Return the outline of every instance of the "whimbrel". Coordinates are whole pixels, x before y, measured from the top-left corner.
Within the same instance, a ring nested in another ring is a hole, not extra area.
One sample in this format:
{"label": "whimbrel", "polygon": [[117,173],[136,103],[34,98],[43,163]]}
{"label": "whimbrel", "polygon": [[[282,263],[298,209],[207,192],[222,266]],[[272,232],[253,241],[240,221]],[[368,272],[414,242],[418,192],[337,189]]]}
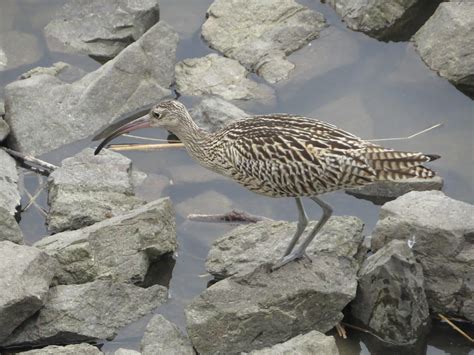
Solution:
{"label": "whimbrel", "polygon": [[[296,231],[282,257],[273,267],[276,268],[305,255],[305,250],[332,214],[332,208],[317,196],[327,192],[369,184],[377,181],[396,180],[414,177],[429,178],[435,176],[434,172],[421,164],[440,158],[436,155],[430,155],[417,152],[402,152],[383,147],[357,137],[326,122],[294,115],[280,114],[258,115],[232,123],[215,132],[211,133],[199,128],[193,120],[184,105],[177,101],[171,100],[156,105],[146,114],[116,129],[110,134],[101,133],[94,138],[99,139],[105,138],[95,151],[96,155],[110,141],[121,134],[144,127],[158,127],[166,129],[176,135],[184,145],[188,153],[202,166],[233,179],[253,192],[272,197],[294,197],[299,215]],[[304,240],[294,249],[309,222],[300,197],[309,197],[321,207],[323,212],[322,217]]]}

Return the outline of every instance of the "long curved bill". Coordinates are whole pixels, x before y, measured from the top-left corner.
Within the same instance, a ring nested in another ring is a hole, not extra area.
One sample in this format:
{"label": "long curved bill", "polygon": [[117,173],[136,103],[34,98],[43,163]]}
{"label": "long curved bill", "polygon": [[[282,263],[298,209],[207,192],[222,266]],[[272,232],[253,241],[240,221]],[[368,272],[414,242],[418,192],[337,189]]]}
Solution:
{"label": "long curved bill", "polygon": [[[99,154],[102,149],[111,141],[121,135],[138,129],[150,127],[151,121],[149,114],[146,114],[142,116],[135,119],[116,128],[114,126],[107,128],[95,136],[92,140],[97,140],[105,138],[98,146],[93,154],[95,155]],[[112,127],[116,129],[111,130]]]}

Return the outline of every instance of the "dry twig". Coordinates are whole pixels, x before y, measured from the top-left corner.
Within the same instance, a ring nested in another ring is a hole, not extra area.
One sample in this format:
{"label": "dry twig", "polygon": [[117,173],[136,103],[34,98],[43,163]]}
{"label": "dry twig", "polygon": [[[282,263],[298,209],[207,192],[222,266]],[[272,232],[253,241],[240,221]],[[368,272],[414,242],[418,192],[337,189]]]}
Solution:
{"label": "dry twig", "polygon": [[461,329],[445,316],[439,313],[438,315],[440,318],[441,319],[447,323],[455,330],[468,340],[473,343],[474,343],[474,338],[473,338]]}
{"label": "dry twig", "polygon": [[347,339],[347,334],[345,329],[342,323],[338,323],[337,325],[336,323],[336,328],[338,335],[344,339]]}
{"label": "dry twig", "polygon": [[243,211],[233,210],[229,212],[224,214],[204,215],[206,214],[191,214],[186,217],[190,220],[200,222],[225,223],[229,223],[246,224],[255,223],[260,221],[271,220],[263,216],[253,215]]}
{"label": "dry twig", "polygon": [[24,167],[37,173],[44,175],[49,175],[53,171],[59,167],[34,157],[30,155],[19,152],[5,147],[0,147],[2,149],[13,157],[22,162]]}

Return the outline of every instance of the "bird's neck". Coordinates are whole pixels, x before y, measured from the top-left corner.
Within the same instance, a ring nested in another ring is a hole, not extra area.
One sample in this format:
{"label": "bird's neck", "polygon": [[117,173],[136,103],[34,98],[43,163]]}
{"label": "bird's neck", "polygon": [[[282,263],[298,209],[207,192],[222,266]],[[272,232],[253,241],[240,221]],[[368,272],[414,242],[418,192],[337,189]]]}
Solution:
{"label": "bird's neck", "polygon": [[191,120],[187,122],[185,126],[180,127],[180,129],[173,130],[173,132],[179,139],[184,145],[186,149],[191,156],[197,160],[205,156],[206,152],[207,143],[208,143],[211,135],[212,134],[198,127],[192,120]]}

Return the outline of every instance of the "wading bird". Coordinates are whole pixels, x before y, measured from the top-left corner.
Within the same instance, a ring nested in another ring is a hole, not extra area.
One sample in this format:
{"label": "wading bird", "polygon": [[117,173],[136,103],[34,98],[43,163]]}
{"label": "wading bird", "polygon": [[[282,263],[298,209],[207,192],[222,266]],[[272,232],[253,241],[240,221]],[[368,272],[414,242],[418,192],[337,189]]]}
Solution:
{"label": "wading bird", "polygon": [[[299,215],[296,231],[283,256],[273,267],[278,268],[293,260],[303,257],[307,247],[332,214],[332,208],[316,196],[327,192],[366,185],[377,181],[396,180],[414,177],[429,178],[436,174],[422,164],[439,158],[439,156],[416,152],[402,152],[383,147],[357,137],[328,123],[317,120],[294,115],[280,114],[258,115],[232,123],[213,133],[209,133],[197,126],[184,105],[177,101],[169,100],[156,105],[146,114],[114,130],[109,134],[110,128],[93,138],[98,139],[105,138],[95,151],[96,155],[109,142],[120,135],[140,128],[151,127],[159,127],[174,133],[184,145],[189,155],[204,167],[233,179],[253,192],[271,197],[294,197]],[[303,242],[294,248],[306,228],[308,220],[302,204],[301,197],[309,197],[321,207],[323,212],[322,217]]]}

